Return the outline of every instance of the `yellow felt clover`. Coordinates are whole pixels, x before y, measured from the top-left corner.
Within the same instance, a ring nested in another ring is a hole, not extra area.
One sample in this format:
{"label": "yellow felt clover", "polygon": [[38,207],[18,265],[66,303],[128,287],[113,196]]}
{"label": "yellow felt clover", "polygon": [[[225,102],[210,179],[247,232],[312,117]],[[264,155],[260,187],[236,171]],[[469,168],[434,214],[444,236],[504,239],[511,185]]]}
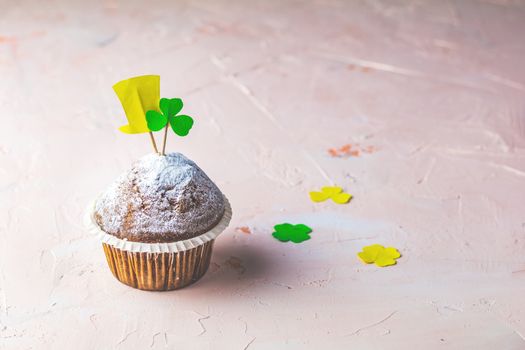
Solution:
{"label": "yellow felt clover", "polygon": [[341,187],[331,186],[326,186],[321,188],[321,192],[313,191],[309,193],[311,200],[315,202],[322,202],[326,200],[331,198],[335,203],[339,204],[343,204],[347,203],[352,197],[352,195],[343,192],[343,190]]}
{"label": "yellow felt clover", "polygon": [[380,267],[384,267],[396,264],[396,259],[400,257],[401,255],[397,249],[392,247],[385,248],[384,246],[377,244],[373,245],[362,247],[362,251],[357,254],[362,261],[367,264],[374,263]]}
{"label": "yellow felt clover", "polygon": [[145,115],[150,110],[159,111],[160,87],[160,77],[157,75],[144,75],[121,81],[115,84],[113,88],[119,99],[122,105],[129,123],[119,128],[120,131],[130,134],[146,133],[151,131],[148,127]]}

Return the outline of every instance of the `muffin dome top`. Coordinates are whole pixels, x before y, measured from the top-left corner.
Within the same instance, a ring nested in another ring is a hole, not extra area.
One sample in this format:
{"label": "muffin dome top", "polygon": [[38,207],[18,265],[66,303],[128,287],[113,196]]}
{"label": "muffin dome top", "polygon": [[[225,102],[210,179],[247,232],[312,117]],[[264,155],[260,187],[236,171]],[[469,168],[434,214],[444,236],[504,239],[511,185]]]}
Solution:
{"label": "muffin dome top", "polygon": [[196,164],[179,153],[172,153],[165,156],[152,154],[145,156],[134,163],[129,171],[121,175],[95,203],[95,219],[102,230],[121,239],[147,243],[173,242],[195,237],[213,228],[220,220],[224,214],[225,204],[224,197],[218,188]]}

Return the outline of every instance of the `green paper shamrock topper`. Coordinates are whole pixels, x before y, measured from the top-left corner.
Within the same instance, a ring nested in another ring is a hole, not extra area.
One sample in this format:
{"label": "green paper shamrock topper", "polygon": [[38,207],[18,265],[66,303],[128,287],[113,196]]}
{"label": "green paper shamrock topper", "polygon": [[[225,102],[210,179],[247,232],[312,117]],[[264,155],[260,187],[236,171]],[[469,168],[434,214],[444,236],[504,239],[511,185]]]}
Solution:
{"label": "green paper shamrock topper", "polygon": [[175,133],[180,137],[187,136],[193,125],[193,120],[190,116],[184,115],[176,115],[183,109],[183,101],[179,98],[171,98],[173,99],[162,98],[159,103],[160,113],[154,110],[150,110],[146,112],[147,127],[152,131],[158,131],[166,127],[168,122]]}

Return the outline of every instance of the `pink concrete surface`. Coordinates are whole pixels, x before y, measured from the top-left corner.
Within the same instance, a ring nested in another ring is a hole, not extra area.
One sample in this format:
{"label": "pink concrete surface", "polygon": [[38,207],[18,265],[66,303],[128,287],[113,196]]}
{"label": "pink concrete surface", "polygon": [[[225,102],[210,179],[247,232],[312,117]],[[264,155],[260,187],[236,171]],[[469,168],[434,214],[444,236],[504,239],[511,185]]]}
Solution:
{"label": "pink concrete surface", "polygon": [[[0,349],[525,349],[525,1],[462,1],[223,1],[0,1]],[[231,200],[235,216],[229,229],[219,237],[210,269],[202,280],[187,289],[165,293],[142,292],[122,285],[110,274],[99,242],[83,227],[83,215],[88,203],[138,157],[152,151],[145,135],[128,136],[116,129],[125,123],[123,111],[110,86],[117,81],[140,74],[160,74],[162,96],[184,98],[186,112],[197,120],[188,138],[169,137],[168,150],[182,152],[200,165]],[[396,266],[382,269],[361,263],[355,256],[363,246],[376,243],[397,247],[403,255]],[[304,223],[313,228],[312,239],[301,244],[283,244],[271,237],[273,225],[283,222]],[[355,197],[349,205],[313,204],[307,192],[332,183],[342,186]]]}

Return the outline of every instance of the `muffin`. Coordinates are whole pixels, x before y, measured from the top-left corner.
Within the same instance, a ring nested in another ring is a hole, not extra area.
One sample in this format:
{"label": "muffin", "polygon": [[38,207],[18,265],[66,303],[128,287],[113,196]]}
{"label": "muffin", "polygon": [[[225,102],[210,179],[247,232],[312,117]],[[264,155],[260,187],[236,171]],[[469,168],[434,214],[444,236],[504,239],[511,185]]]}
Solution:
{"label": "muffin", "polygon": [[170,153],[165,155],[149,154],[134,162],[130,170],[120,176],[95,202],[91,211],[91,225],[101,238],[108,264],[114,276],[123,283],[133,287],[145,290],[170,290],[180,288],[190,284],[201,278],[209,267],[214,240],[227,226],[231,217],[231,211],[228,201],[218,188],[195,163],[179,153]]}

